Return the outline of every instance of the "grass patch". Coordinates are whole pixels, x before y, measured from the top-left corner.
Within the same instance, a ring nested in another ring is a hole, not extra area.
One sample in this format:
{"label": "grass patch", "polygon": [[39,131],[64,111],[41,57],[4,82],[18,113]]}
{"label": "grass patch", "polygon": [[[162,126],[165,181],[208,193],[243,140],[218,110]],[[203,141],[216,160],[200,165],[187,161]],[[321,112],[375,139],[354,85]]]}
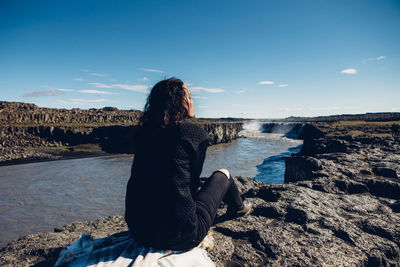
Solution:
{"label": "grass patch", "polygon": [[396,124],[400,124],[400,121],[339,121],[337,122],[330,123],[328,124],[332,127],[351,126],[387,126],[391,127],[391,125]]}
{"label": "grass patch", "polygon": [[63,146],[55,147],[57,146],[52,147],[52,146],[32,147],[28,147],[25,149],[30,150],[39,150],[51,152],[102,152],[101,148],[100,148],[99,144],[78,144],[80,145],[70,146]]}
{"label": "grass patch", "polygon": [[325,124],[321,124],[320,127],[326,132],[328,136],[341,136],[348,135],[359,136],[363,135],[381,137],[388,137],[392,135],[392,125],[396,124],[400,125],[400,121],[339,121]]}
{"label": "grass patch", "polygon": [[49,147],[45,146],[42,146],[38,147],[27,147],[24,149],[29,150],[41,150],[58,151],[71,151],[70,148],[70,146],[65,146],[53,147],[47,146]]}
{"label": "grass patch", "polygon": [[69,147],[71,151],[78,152],[92,152],[96,151],[98,152],[102,151],[99,145],[100,144],[79,144],[81,145],[71,146]]}

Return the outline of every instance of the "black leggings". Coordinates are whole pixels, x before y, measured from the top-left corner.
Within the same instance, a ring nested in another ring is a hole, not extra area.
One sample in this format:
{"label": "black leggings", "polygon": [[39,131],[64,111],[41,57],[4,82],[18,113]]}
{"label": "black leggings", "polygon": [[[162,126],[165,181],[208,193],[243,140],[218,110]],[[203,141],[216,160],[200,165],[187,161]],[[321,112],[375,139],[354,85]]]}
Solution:
{"label": "black leggings", "polygon": [[216,171],[209,177],[194,198],[197,204],[197,208],[196,212],[198,220],[198,228],[195,235],[191,241],[188,240],[188,244],[180,244],[180,248],[197,246],[204,238],[212,225],[217,213],[217,210],[222,201],[232,209],[240,209],[243,204],[241,196],[235,183],[232,178],[228,179],[225,174],[219,171]]}

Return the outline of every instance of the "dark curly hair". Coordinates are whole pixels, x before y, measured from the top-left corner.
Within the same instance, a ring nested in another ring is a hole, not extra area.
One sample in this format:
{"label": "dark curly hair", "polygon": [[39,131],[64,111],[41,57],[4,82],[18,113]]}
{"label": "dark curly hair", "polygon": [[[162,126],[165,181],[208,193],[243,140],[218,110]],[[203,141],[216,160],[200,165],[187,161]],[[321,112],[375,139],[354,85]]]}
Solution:
{"label": "dark curly hair", "polygon": [[184,84],[182,80],[172,77],[173,78],[166,79],[159,82],[153,87],[148,97],[140,123],[143,126],[155,129],[165,128],[169,126],[176,125],[178,122],[189,118],[187,109],[184,105],[185,97]]}

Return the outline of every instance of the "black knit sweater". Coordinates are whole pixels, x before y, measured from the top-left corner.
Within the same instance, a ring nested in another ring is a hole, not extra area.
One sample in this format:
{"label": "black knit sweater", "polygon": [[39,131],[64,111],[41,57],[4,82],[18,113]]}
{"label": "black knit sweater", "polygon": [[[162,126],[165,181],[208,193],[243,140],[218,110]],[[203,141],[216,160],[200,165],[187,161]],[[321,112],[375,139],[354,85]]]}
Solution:
{"label": "black knit sweater", "polygon": [[201,173],[209,140],[208,134],[199,126],[186,122],[181,122],[175,126],[149,133],[143,129],[139,130],[136,139],[135,155],[127,188],[125,218],[129,228],[135,239],[142,243],[153,247],[167,249],[175,246],[180,242],[186,242],[192,238],[198,226],[198,220],[196,214],[196,203],[193,198],[199,186],[199,177]]}

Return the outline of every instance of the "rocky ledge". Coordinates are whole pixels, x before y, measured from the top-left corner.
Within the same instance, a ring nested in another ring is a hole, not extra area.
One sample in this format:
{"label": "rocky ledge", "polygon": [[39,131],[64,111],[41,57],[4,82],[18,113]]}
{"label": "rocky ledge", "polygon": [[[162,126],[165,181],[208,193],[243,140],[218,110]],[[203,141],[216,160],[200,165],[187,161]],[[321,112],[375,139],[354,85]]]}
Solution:
{"label": "rocky ledge", "polygon": [[[301,184],[292,183],[280,185],[269,185],[244,177],[235,177],[240,190],[254,205],[254,209],[249,216],[229,219],[224,216],[225,206],[219,210],[216,222],[211,231],[213,246],[208,249],[209,255],[218,266],[399,266],[400,258],[400,206],[398,200],[387,197],[378,197],[365,190],[349,193],[343,190],[329,192]],[[51,266],[57,258],[60,251],[66,244],[76,241],[81,234],[88,233],[97,238],[113,235],[127,235],[127,228],[122,215],[116,215],[94,221],[75,222],[56,229],[52,232],[30,235],[10,243],[0,250],[0,261],[9,266],[33,265],[38,266]]]}
{"label": "rocky ledge", "polygon": [[[317,128],[311,126],[306,128],[307,134],[301,152],[286,159],[285,185],[270,185],[244,177],[235,177],[240,190],[245,197],[253,203],[254,209],[248,216],[231,219],[224,217],[225,207],[220,208],[215,224],[210,231],[214,245],[208,249],[209,255],[218,266],[400,266],[400,139],[391,137],[357,136],[326,136]],[[10,266],[30,265],[43,266],[51,266],[57,258],[60,251],[66,244],[73,242],[83,233],[88,233],[97,238],[115,234],[126,235],[127,228],[122,215],[117,215],[95,221],[75,222],[56,229],[52,232],[30,235],[10,243],[0,250],[0,262]]]}
{"label": "rocky ledge", "polygon": [[294,182],[298,185],[310,188],[327,193],[350,194],[356,194],[367,193],[375,197],[381,197],[399,201],[400,197],[400,138],[386,137],[362,136],[344,136],[336,137],[333,136],[314,139],[305,139],[301,152],[286,159],[285,179],[285,183]]}

